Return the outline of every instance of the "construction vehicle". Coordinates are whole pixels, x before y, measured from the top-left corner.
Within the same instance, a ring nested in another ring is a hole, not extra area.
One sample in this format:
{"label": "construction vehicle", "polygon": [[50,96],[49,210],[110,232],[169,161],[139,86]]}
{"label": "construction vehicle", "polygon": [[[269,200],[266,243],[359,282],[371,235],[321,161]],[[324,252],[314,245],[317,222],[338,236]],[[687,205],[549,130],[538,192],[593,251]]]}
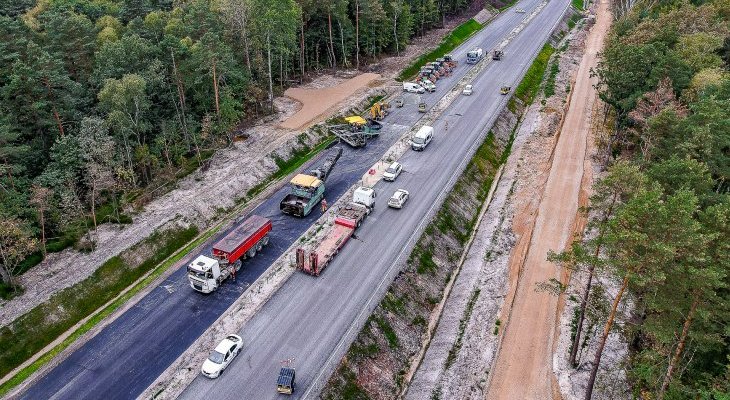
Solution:
{"label": "construction vehicle", "polygon": [[458,63],[453,57],[451,54],[445,54],[443,58],[446,63],[452,70],[457,67]]}
{"label": "construction vehicle", "polygon": [[324,198],[325,188],[324,182],[331,172],[342,153],[342,147],[335,147],[318,168],[311,170],[309,174],[297,174],[290,182],[290,192],[280,203],[280,209],[283,213],[295,216],[302,217],[309,215],[319,202]]}
{"label": "construction vehicle", "polygon": [[495,49],[493,52],[492,59],[495,60],[501,60],[504,54],[505,53],[501,50]]}
{"label": "construction vehicle", "polygon": [[395,103],[396,107],[400,108],[403,107],[404,103],[404,101],[403,97],[399,97],[395,99]]}
{"label": "construction vehicle", "polygon": [[213,245],[210,257],[206,255],[200,255],[187,266],[189,283],[194,290],[204,293],[210,293],[218,289],[223,281],[234,275],[241,268],[242,260],[253,257],[269,243],[269,233],[272,229],[272,222],[267,218],[256,215],[252,215],[235,228],[224,237]]}
{"label": "construction vehicle", "polygon": [[483,57],[484,56],[483,49],[481,48],[476,48],[466,53],[467,54],[467,58],[466,62],[470,64],[475,64],[480,61]]}
{"label": "construction vehicle", "polygon": [[305,273],[315,276],[319,276],[361,224],[374,208],[376,193],[372,188],[360,187],[353,192],[353,200],[338,210],[335,219],[334,224],[326,235],[313,251],[309,252],[302,248],[296,249],[296,267]]}
{"label": "construction vehicle", "polygon": [[359,116],[345,117],[347,124],[333,125],[328,126],[329,130],[342,141],[355,148],[363,147],[367,144],[367,140],[378,136],[382,125],[380,122],[370,119],[366,120]]}
{"label": "construction vehicle", "polygon": [[426,103],[424,101],[420,101],[418,105],[418,111],[422,113],[425,113],[426,111]]}
{"label": "construction vehicle", "polygon": [[291,395],[294,391],[295,387],[295,369],[288,366],[285,366],[280,369],[279,375],[277,379],[277,391],[278,393]]}
{"label": "construction vehicle", "polygon": [[371,107],[369,111],[370,117],[374,120],[378,121],[384,119],[388,115],[389,111],[389,103],[382,101],[376,101]]}
{"label": "construction vehicle", "polygon": [[500,93],[503,95],[510,93],[511,89],[511,87],[509,86],[502,86],[500,89]]}

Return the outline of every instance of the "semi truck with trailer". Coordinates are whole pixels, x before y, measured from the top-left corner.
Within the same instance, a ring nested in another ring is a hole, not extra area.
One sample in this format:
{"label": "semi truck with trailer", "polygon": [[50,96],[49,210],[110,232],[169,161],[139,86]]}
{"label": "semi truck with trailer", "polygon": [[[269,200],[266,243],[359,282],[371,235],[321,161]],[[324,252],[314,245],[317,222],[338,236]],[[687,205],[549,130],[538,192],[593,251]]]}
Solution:
{"label": "semi truck with trailer", "polygon": [[303,248],[296,249],[296,267],[305,273],[318,277],[321,273],[334,258],[345,244],[353,235],[355,231],[374,208],[376,193],[372,188],[360,187],[353,192],[353,200],[339,209],[336,214],[334,224],[312,251],[308,251]]}
{"label": "semi truck with trailer", "polygon": [[191,286],[194,290],[204,293],[210,293],[218,289],[225,280],[233,276],[241,268],[242,260],[254,257],[269,241],[269,234],[272,229],[272,222],[267,218],[256,215],[252,215],[213,245],[211,255],[200,255],[187,266],[188,278]]}

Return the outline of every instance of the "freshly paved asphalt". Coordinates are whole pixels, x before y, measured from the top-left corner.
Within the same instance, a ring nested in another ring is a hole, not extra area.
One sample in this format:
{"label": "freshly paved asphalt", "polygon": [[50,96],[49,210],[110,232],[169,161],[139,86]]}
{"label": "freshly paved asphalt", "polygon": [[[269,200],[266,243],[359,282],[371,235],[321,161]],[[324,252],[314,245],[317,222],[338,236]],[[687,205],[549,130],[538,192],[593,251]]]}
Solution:
{"label": "freshly paved asphalt", "polygon": [[[506,49],[504,61],[492,63],[474,81],[475,95],[457,99],[442,119],[435,124],[435,139],[423,153],[408,152],[402,159],[405,170],[396,183],[379,183],[376,188],[380,195],[375,211],[356,234],[362,240],[349,242],[339,256],[318,279],[297,272],[241,331],[246,347],[221,378],[213,381],[198,378],[184,394],[184,398],[262,399],[276,397],[274,386],[280,360],[294,357],[297,370],[297,398],[306,393],[312,397],[329,375],[357,330],[397,272],[396,262],[403,259],[406,249],[453,182],[456,174],[482,141],[506,99],[498,94],[498,88],[505,83],[514,87],[566,8],[569,0],[552,0]],[[170,277],[20,395],[28,399],[135,399],[288,248],[320,215],[316,212],[300,220],[280,214],[278,204],[288,190],[284,186],[252,212],[273,219],[273,230],[269,246],[255,258],[246,262],[235,282],[226,282],[220,290],[210,295],[201,295],[189,288],[184,266],[199,254],[189,254]],[[389,115],[380,138],[357,150],[346,147],[333,173],[327,180],[327,199],[332,203],[361,178],[370,166],[408,129],[422,117],[411,103]],[[460,64],[452,76],[438,81],[438,92],[421,96],[430,108],[472,67],[464,63],[466,52],[473,47],[494,48],[526,15],[507,10],[453,53]],[[395,189],[403,187],[411,192],[411,198],[402,211],[387,209],[387,199]],[[530,12],[540,0],[523,0],[516,5]],[[210,245],[227,231],[210,240],[203,253],[210,252]],[[445,133],[443,123],[448,120],[449,129]]]}

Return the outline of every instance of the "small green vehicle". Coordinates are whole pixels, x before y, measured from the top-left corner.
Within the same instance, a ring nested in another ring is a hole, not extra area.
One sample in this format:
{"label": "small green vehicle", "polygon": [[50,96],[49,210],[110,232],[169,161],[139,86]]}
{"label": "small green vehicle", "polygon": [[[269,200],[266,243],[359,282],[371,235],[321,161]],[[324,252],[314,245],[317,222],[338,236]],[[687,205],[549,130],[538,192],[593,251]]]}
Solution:
{"label": "small green vehicle", "polygon": [[424,102],[420,102],[418,105],[418,111],[422,113],[425,113],[426,111],[426,103]]}
{"label": "small green vehicle", "polygon": [[506,95],[511,92],[511,87],[509,86],[502,86],[500,90],[500,92],[502,95]]}

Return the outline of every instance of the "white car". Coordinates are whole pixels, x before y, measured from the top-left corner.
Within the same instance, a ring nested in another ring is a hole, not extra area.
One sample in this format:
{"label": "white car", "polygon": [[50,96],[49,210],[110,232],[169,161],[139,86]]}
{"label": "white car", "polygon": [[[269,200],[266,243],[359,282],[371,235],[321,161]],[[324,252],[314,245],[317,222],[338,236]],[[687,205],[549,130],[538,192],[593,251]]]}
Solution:
{"label": "white car", "polygon": [[525,13],[526,11],[524,9],[520,8],[516,8],[515,11],[518,13]]}
{"label": "white car", "polygon": [[213,379],[218,377],[238,354],[243,346],[243,342],[240,336],[233,334],[229,334],[225,339],[218,344],[214,350],[202,365],[201,372],[204,376]]}
{"label": "white car", "polygon": [[395,181],[395,179],[399,176],[402,171],[402,166],[401,164],[397,162],[393,162],[385,171],[383,174],[383,179],[386,181]]}
{"label": "white car", "polygon": [[471,85],[466,85],[463,90],[462,93],[464,95],[472,95],[473,91],[473,86]]}
{"label": "white car", "polygon": [[388,201],[388,206],[394,208],[398,208],[398,209],[402,208],[405,203],[409,197],[409,192],[403,189],[398,189]]}

